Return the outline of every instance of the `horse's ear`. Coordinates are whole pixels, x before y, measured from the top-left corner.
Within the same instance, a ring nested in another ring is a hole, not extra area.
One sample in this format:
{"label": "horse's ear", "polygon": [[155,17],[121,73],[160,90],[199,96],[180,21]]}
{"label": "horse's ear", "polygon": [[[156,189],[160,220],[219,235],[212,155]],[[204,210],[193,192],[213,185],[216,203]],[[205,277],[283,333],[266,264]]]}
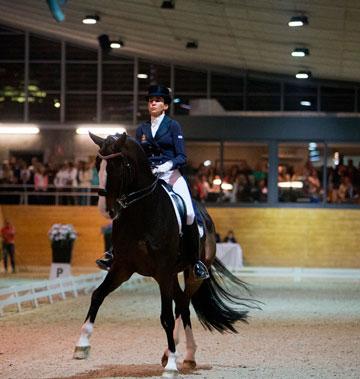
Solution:
{"label": "horse's ear", "polygon": [[100,147],[102,147],[103,146],[104,138],[102,138],[90,132],[89,131],[89,135],[91,139],[92,139],[94,143],[98,145]]}
{"label": "horse's ear", "polygon": [[121,148],[125,143],[126,141],[127,135],[124,131],[124,133],[122,133],[121,137],[117,140],[116,145]]}

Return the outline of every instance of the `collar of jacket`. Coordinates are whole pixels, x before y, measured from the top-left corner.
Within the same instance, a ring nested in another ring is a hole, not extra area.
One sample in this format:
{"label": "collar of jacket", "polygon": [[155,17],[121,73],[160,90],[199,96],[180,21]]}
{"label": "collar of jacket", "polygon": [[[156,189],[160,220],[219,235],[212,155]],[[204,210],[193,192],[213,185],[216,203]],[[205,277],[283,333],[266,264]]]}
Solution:
{"label": "collar of jacket", "polygon": [[150,120],[146,122],[146,126],[147,126],[146,130],[148,139],[152,139],[157,140],[167,133],[170,127],[171,122],[171,118],[166,115],[165,115],[155,135],[155,137],[152,136],[151,129],[151,122]]}

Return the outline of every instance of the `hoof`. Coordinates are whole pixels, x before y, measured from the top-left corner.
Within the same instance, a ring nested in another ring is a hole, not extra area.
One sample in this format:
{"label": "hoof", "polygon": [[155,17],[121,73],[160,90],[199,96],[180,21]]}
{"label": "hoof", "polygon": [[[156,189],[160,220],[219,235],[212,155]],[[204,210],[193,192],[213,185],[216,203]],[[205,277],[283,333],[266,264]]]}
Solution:
{"label": "hoof", "polygon": [[162,367],[165,367],[167,365],[168,361],[168,356],[164,353],[161,359],[161,363]]}
{"label": "hoof", "polygon": [[73,359],[84,359],[88,358],[90,351],[90,346],[76,346],[75,349],[73,356]]}
{"label": "hoof", "polygon": [[167,378],[172,378],[177,377],[179,372],[176,370],[165,370],[162,375],[162,377]]}
{"label": "hoof", "polygon": [[182,368],[185,369],[195,369],[196,367],[196,362],[192,360],[184,360],[183,363]]}

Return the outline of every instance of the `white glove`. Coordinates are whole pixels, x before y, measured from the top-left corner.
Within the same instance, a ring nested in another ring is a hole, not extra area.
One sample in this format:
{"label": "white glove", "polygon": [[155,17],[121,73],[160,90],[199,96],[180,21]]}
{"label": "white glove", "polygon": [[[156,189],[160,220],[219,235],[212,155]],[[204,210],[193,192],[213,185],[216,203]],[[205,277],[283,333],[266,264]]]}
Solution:
{"label": "white glove", "polygon": [[172,161],[168,161],[158,166],[151,170],[153,174],[159,173],[160,174],[165,173],[171,170],[173,166],[173,162]]}

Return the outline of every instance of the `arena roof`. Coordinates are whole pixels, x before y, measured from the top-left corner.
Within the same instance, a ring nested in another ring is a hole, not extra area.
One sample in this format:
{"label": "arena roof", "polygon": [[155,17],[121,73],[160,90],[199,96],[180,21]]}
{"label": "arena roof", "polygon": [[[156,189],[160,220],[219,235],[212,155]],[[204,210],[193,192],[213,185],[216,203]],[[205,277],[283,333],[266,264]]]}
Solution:
{"label": "arena roof", "polygon": [[[109,35],[110,39],[121,39],[125,44],[122,52],[147,58],[172,62],[189,66],[198,66],[215,69],[256,71],[294,76],[299,70],[309,70],[314,78],[360,82],[360,2],[355,0],[342,1],[326,0],[299,1],[269,0],[176,0],[174,9],[161,9],[162,0],[68,0],[62,8],[66,18],[64,22],[59,23],[53,18],[45,0],[0,0],[0,23],[14,26],[58,38],[62,38],[85,45],[98,47],[97,37],[104,33]],[[299,15],[305,15],[309,22],[305,27],[291,28],[287,25],[290,18]],[[290,53],[296,47],[304,47],[309,49],[310,55],[303,58],[293,58]],[[83,25],[82,18],[90,13],[100,15],[100,21],[95,25]],[[198,49],[189,49],[184,46],[189,41],[197,41]]]}

